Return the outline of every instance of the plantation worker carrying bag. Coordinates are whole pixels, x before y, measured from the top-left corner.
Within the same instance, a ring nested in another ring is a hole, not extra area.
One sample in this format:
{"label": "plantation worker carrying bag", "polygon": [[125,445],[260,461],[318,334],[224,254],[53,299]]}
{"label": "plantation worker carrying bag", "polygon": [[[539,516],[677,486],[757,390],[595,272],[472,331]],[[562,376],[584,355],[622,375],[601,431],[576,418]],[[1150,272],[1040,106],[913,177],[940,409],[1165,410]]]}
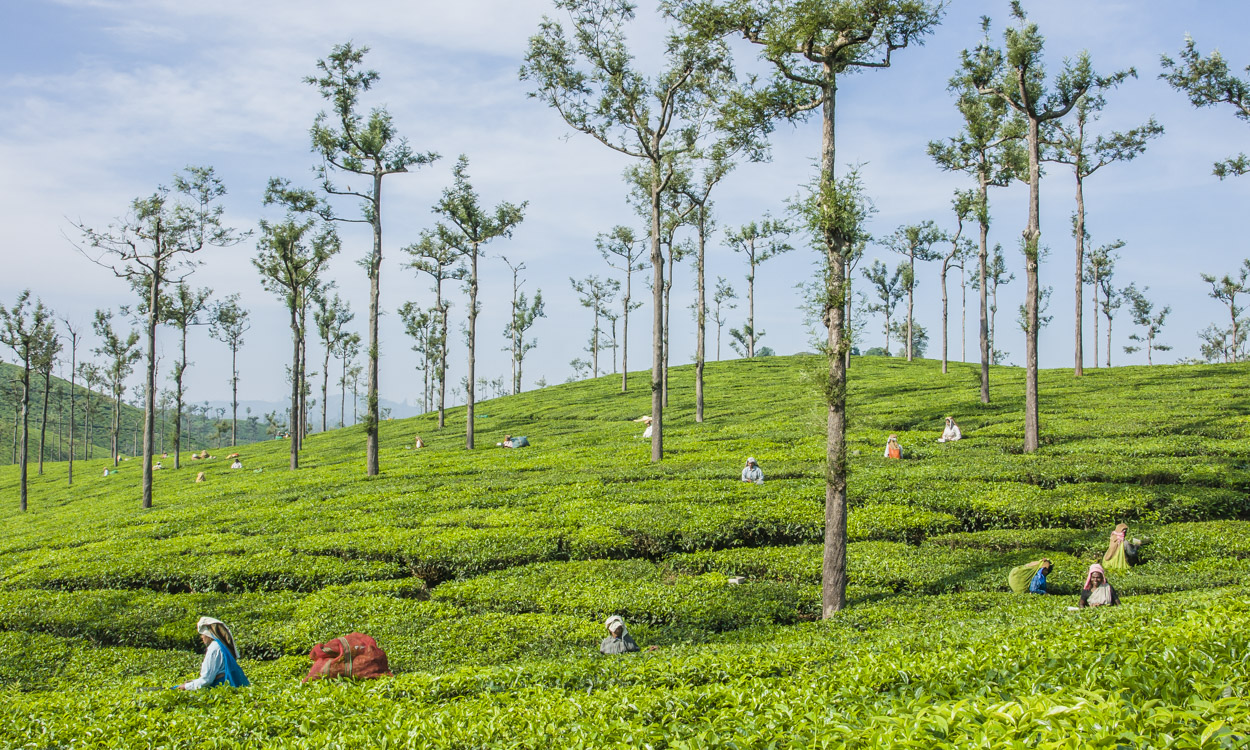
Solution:
{"label": "plantation worker carrying bag", "polygon": [[901,459],[901,449],[896,435],[892,434],[888,436],[884,456],[886,459]]}
{"label": "plantation worker carrying bag", "polygon": [[197,623],[197,629],[203,643],[208,644],[199,678],[176,686],[179,690],[193,690],[228,685],[232,687],[244,687],[250,684],[238,663],[236,646],[229,628],[219,620],[209,617],[201,617]]}
{"label": "plantation worker carrying bag", "polygon": [[311,651],[312,667],[303,682],[330,678],[373,679],[384,676],[391,676],[387,656],[372,637],[354,631],[348,635],[314,646]]}
{"label": "plantation worker carrying bag", "polygon": [[1128,540],[1127,536],[1128,526],[1124,522],[1116,526],[1110,537],[1108,549],[1103,558],[1103,567],[1109,570],[1128,570],[1130,566],[1137,564],[1139,548],[1145,543],[1141,540],[1137,539]]}
{"label": "plantation worker carrying bag", "polygon": [[1013,593],[1027,593],[1046,594],[1047,577],[1053,568],[1051,560],[1043,558],[1043,559],[1025,564],[1012,569],[1009,573],[1008,580]]}
{"label": "plantation worker carrying bag", "polygon": [[625,628],[623,620],[619,615],[612,615],[604,622],[610,635],[601,641],[600,652],[606,655],[638,652],[640,649]]}

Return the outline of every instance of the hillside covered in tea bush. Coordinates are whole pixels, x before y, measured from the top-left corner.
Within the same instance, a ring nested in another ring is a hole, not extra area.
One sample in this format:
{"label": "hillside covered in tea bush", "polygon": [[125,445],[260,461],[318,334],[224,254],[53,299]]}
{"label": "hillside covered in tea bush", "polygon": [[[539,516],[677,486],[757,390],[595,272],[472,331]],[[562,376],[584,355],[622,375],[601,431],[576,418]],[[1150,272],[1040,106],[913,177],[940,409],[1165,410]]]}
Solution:
{"label": "hillside covered in tea bush", "polygon": [[[1023,372],[1007,367],[993,370],[993,404],[979,404],[976,366],[955,364],[945,377],[934,362],[857,358],[850,369],[850,608],[829,621],[818,621],[824,486],[820,358],[793,356],[708,364],[706,423],[694,424],[692,368],[673,370],[664,462],[653,466],[637,417],[650,409],[646,373],[631,375],[628,395],[612,376],[481,403],[477,444],[491,447],[507,433],[529,437],[531,448],[464,450],[464,409],[451,410],[443,432],[432,416],[383,423],[380,477],[365,478],[362,427],[310,436],[299,472],[288,472],[285,440],[245,446],[243,471],[230,471],[223,456],[156,474],[155,508],[139,509],[140,467],[132,460],[105,479],[102,461],[78,463],[73,489],[59,463],[31,482],[30,512],[18,514],[15,469],[0,468],[0,697],[7,708],[0,732],[3,747],[834,747],[838,746],[1227,747],[1244,745],[1250,726],[1250,373],[1244,365],[1178,366],[1042,373],[1042,449],[1022,455]],[[311,645],[353,631],[369,632],[387,650],[396,676],[371,683],[300,685]],[[173,685],[197,674],[202,652],[193,625],[200,615],[218,616],[233,628],[252,688],[188,693],[138,689]],[[1112,577],[1124,606],[1070,613],[1088,563],[1101,557],[1111,528],[1121,520],[1149,539],[1140,568]],[[1044,555],[1056,562],[1049,597],[1012,595],[1005,585],[1009,568]],[[605,658],[596,653],[606,615],[621,614],[647,653]],[[757,457],[768,481],[759,487],[736,481],[746,455]],[[936,444],[945,414],[956,415],[966,438],[957,444]],[[887,433],[899,434],[905,459],[891,462],[880,455]],[[409,450],[418,433],[429,447]]]}

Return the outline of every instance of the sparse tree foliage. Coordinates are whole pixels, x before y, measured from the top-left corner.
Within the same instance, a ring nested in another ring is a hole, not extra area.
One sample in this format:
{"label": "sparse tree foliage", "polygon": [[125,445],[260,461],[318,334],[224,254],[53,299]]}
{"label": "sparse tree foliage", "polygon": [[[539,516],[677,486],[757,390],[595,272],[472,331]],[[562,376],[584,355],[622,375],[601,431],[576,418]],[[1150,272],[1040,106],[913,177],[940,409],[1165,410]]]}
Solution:
{"label": "sparse tree foliage", "polygon": [[903,290],[907,297],[907,312],[905,323],[906,336],[904,342],[907,362],[913,358],[914,341],[911,333],[914,319],[914,292],[917,282],[915,265],[917,261],[927,262],[939,259],[941,255],[934,250],[933,246],[945,238],[944,233],[940,231],[932,221],[927,220],[919,224],[901,226],[882,242],[889,249],[906,257],[907,270],[902,277]]}
{"label": "sparse tree foliage", "polygon": [[1227,305],[1230,317],[1230,326],[1228,330],[1228,339],[1231,345],[1225,349],[1230,354],[1229,361],[1238,362],[1238,351],[1246,335],[1242,327],[1245,323],[1240,317],[1246,306],[1237,304],[1237,297],[1250,291],[1250,259],[1245,259],[1235,278],[1229,273],[1220,278],[1204,273],[1200,275],[1203,281],[1211,285],[1210,297]]}
{"label": "sparse tree foliage", "polygon": [[952,267],[962,267],[963,259],[971,254],[973,247],[971,241],[963,237],[964,225],[976,208],[978,201],[977,195],[971,191],[958,191],[952,201],[952,207],[956,220],[956,231],[947,237],[951,244],[950,251],[940,257],[942,261],[940,276],[942,292],[942,374],[948,373],[947,351],[948,347],[948,307],[947,276]]}
{"label": "sparse tree foliage", "polygon": [[754,285],[758,266],[776,256],[794,249],[786,241],[792,230],[786,223],[766,215],[760,222],[752,221],[726,234],[724,241],[733,251],[743,253],[748,265],[747,280],[747,320],[742,329],[742,336],[746,357],[754,357],[757,340],[765,333],[756,329],[754,312],[755,306]]}
{"label": "sparse tree foliage", "polygon": [[520,289],[524,282],[519,280],[519,272],[525,268],[524,263],[514,265],[505,258],[502,258],[513,274],[513,293],[510,319],[503,332],[510,345],[506,350],[511,354],[512,366],[511,392],[514,396],[522,391],[522,373],[523,361],[527,353],[537,346],[537,339],[525,339],[528,330],[536,323],[538,318],[545,317],[544,305],[541,289],[537,290],[531,301]]}
{"label": "sparse tree foliage", "polygon": [[49,340],[55,338],[54,320],[50,311],[38,299],[31,305],[31,292],[25,289],[18,297],[11,309],[0,306],[0,342],[14,351],[21,367],[19,410],[15,410],[15,420],[20,409],[20,445],[18,449],[20,509],[24,514],[28,507],[27,473],[29,446],[29,418],[31,374],[37,367]]}
{"label": "sparse tree foliage", "polygon": [[184,282],[179,282],[168,292],[161,306],[163,315],[162,322],[177,329],[180,335],[180,357],[174,362],[170,376],[175,384],[174,398],[175,414],[174,430],[175,468],[180,468],[182,437],[182,420],[184,412],[184,377],[189,363],[187,355],[187,339],[190,326],[201,324],[200,314],[206,310],[212,290],[207,288],[193,289]]}
{"label": "sparse tree foliage", "polygon": [[1171,310],[1170,306],[1165,306],[1156,313],[1152,302],[1145,296],[1148,287],[1139,290],[1131,283],[1121,291],[1130,306],[1130,314],[1134,323],[1144,329],[1139,333],[1130,334],[1129,339],[1138,343],[1124,347],[1125,353],[1131,354],[1143,350],[1147,352],[1148,365],[1152,365],[1152,351],[1170,351],[1171,346],[1160,344],[1156,340]]}
{"label": "sparse tree foliage", "polygon": [[637,238],[632,228],[618,225],[608,232],[600,234],[596,239],[597,247],[609,266],[624,273],[625,278],[622,299],[622,329],[621,344],[622,393],[627,393],[629,313],[640,307],[642,303],[632,301],[632,276],[634,272],[645,270],[646,264],[643,260],[646,249],[644,242]]}
{"label": "sparse tree foliage", "polygon": [[330,358],[339,348],[344,338],[353,334],[345,328],[355,317],[348,302],[344,300],[335,292],[332,298],[328,295],[333,282],[323,286],[314,298],[314,324],[323,347],[321,428],[324,433],[328,428],[328,393]]}
{"label": "sparse tree foliage", "polygon": [[404,248],[411,258],[408,267],[431,276],[434,280],[435,306],[439,314],[438,351],[438,366],[435,374],[438,386],[438,427],[441,431],[445,425],[446,385],[446,374],[448,347],[448,316],[451,303],[442,296],[444,281],[464,280],[467,272],[461,263],[462,257],[458,250],[448,242],[452,231],[440,223],[433,231],[423,231],[417,242]]}
{"label": "sparse tree foliage", "polygon": [[[305,78],[305,82],[317,88],[322,97],[331,104],[331,111],[318,113],[311,130],[312,150],[323,159],[317,170],[322,189],[328,195],[353,197],[361,201],[360,219],[333,215],[323,206],[323,216],[334,220],[370,224],[373,235],[372,249],[363,262],[371,282],[368,318],[368,386],[366,423],[367,445],[367,475],[373,476],[379,473],[378,441],[379,425],[378,364],[380,356],[378,325],[380,310],[380,275],[382,263],[382,186],[384,177],[434,162],[439,156],[434,153],[416,153],[398,133],[386,107],[373,107],[366,119],[361,112],[360,97],[379,80],[377,71],[361,69],[368,47],[356,47],[350,43],[335,45],[328,57],[317,61],[318,75]],[[360,191],[334,181],[336,175],[364,177],[367,181],[367,188]]]}
{"label": "sparse tree foliage", "polygon": [[125,382],[142,355],[138,347],[140,339],[138,331],[130,331],[124,338],[112,328],[112,311],[96,310],[93,329],[100,341],[100,346],[92,351],[104,358],[105,362],[103,373],[105,383],[109,386],[112,398],[112,417],[110,427],[110,454],[115,467],[119,460],[119,439],[121,427],[121,409],[125,392]]}
{"label": "sparse tree foliage", "polygon": [[601,347],[601,320],[611,313],[608,308],[620,287],[619,282],[613,279],[601,279],[596,275],[591,275],[580,281],[570,278],[571,287],[578,294],[581,305],[591,310],[593,315],[593,324],[587,352],[591,353],[591,371],[593,377],[599,377],[598,354]]}
{"label": "sparse tree foliage", "polygon": [[727,319],[727,311],[738,307],[731,301],[737,299],[737,295],[731,285],[722,277],[718,277],[713,297],[712,316],[717,328],[716,343],[716,358],[719,362],[721,358],[720,347],[722,328]]}
{"label": "sparse tree foliage", "polygon": [[884,263],[875,259],[871,267],[863,270],[863,274],[877,296],[878,302],[869,304],[866,309],[871,313],[881,313],[884,318],[885,343],[883,347],[887,355],[890,350],[890,336],[893,329],[891,321],[895,308],[902,298],[905,290],[904,277],[910,273],[907,263],[900,263],[892,275]]}
{"label": "sparse tree foliage", "polygon": [[[1117,240],[1092,250],[1086,260],[1084,282],[1090,284],[1093,291],[1092,300],[1094,327],[1094,366],[1098,367],[1099,328],[1098,323],[1098,314],[1101,310],[1098,297],[1105,287],[1109,296],[1115,293],[1110,284],[1110,279],[1114,272],[1116,257],[1116,251],[1124,247],[1125,243],[1121,240]],[[1110,352],[1110,342],[1108,338],[1108,364]]]}
{"label": "sparse tree foliage", "polygon": [[[1250,79],[1238,77],[1229,72],[1228,64],[1217,49],[1204,58],[1197,49],[1195,41],[1187,35],[1184,48],[1180,53],[1180,64],[1165,55],[1161,56],[1161,63],[1164,70],[1159,76],[1177,90],[1188,95],[1192,105],[1197,108],[1226,104],[1232,105],[1236,118],[1250,123]],[[1222,180],[1229,176],[1239,176],[1250,172],[1250,157],[1243,153],[1214,164],[1213,173]],[[1246,70],[1250,73],[1250,65]]]}
{"label": "sparse tree foliage", "polygon": [[238,373],[237,354],[244,342],[243,336],[250,329],[249,312],[239,304],[239,294],[233,294],[214,305],[210,318],[210,335],[218,341],[227,345],[231,353],[231,383],[232,391],[230,432],[232,445],[238,445],[237,417],[238,399]]}

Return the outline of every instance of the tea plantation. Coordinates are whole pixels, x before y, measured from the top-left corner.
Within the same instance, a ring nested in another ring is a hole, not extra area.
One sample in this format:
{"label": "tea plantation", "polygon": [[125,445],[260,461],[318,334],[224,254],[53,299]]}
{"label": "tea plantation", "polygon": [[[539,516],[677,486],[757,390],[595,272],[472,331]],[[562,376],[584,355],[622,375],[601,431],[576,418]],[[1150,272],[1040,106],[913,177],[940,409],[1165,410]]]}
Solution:
{"label": "tea plantation", "polygon": [[[1023,373],[995,368],[992,405],[978,403],[977,366],[956,364],[945,377],[933,361],[853,360],[850,373],[850,608],[829,621],[818,621],[823,502],[823,417],[817,356],[709,364],[707,422],[693,423],[693,369],[674,370],[663,463],[652,465],[636,417],[650,410],[646,374],[631,376],[628,396],[613,376],[479,404],[478,451],[463,451],[463,409],[451,410],[443,432],[429,416],[382,425],[382,476],[365,478],[361,428],[311,436],[298,473],[287,471],[286,441],[246,446],[242,472],[221,457],[156,474],[155,508],[139,509],[140,467],[132,460],[106,479],[102,461],[79,462],[72,490],[59,463],[33,479],[29,513],[17,513],[16,470],[0,469],[0,747],[392,748],[1239,747],[1250,743],[1250,375],[1245,365],[1170,366],[1042,373],[1042,449],[1022,455]],[[301,683],[311,645],[354,630],[372,634],[388,652],[396,677],[363,684]],[[1112,576],[1124,606],[1072,612],[1085,571],[1120,520],[1150,540],[1138,569]],[[232,625],[252,688],[148,692],[197,676],[202,651],[193,624],[203,614]],[[1009,568],[1044,555],[1055,561],[1050,596],[1012,595],[1005,584]],[[605,616],[621,613],[645,653],[614,657],[597,655]],[[746,455],[757,457],[768,481],[759,487],[736,481]],[[945,414],[957,416],[966,439],[936,444]],[[900,435],[902,462],[880,457],[890,432]],[[495,449],[505,432],[530,438],[529,449]],[[418,433],[429,447],[408,450]]]}

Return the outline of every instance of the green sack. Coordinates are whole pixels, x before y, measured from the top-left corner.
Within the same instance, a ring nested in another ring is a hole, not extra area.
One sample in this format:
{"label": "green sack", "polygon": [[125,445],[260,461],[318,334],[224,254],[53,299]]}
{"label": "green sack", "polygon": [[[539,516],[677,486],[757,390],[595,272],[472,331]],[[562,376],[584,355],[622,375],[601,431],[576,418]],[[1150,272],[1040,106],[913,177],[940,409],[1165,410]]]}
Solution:
{"label": "green sack", "polygon": [[1014,593],[1026,593],[1029,589],[1030,584],[1033,578],[1037,574],[1038,566],[1023,565],[1014,568],[1009,572],[1008,579],[1010,587]]}

